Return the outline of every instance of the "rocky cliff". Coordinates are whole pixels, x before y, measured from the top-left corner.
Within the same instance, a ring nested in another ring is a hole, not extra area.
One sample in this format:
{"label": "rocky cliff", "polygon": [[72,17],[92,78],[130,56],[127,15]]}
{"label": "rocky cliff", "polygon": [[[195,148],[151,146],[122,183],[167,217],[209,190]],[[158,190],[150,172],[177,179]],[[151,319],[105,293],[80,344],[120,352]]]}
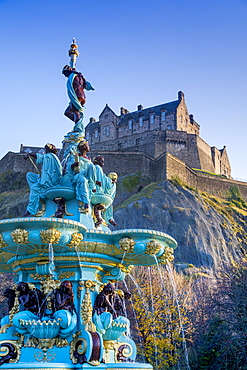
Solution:
{"label": "rocky cliff", "polygon": [[148,185],[139,192],[120,204],[115,211],[115,219],[118,224],[118,229],[127,228],[139,228],[152,229],[165,232],[175,238],[178,242],[178,246],[175,252],[175,265],[188,271],[194,267],[203,270],[221,268],[244,255],[246,248],[246,235],[247,227],[245,221],[247,218],[247,209],[240,204],[235,204],[231,199],[225,200],[215,197],[188,187],[184,184],[180,185],[175,181],[176,186],[172,182],[166,181]]}

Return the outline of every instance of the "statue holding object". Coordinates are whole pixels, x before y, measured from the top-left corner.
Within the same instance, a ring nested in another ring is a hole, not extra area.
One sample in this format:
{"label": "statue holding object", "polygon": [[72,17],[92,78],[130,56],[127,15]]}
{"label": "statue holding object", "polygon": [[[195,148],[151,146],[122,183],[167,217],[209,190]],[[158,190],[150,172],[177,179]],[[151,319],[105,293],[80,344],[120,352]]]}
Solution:
{"label": "statue holding object", "polygon": [[61,180],[62,176],[62,167],[59,159],[57,156],[57,150],[54,144],[45,144],[45,154],[37,153],[28,153],[23,159],[27,159],[31,157],[35,158],[37,164],[42,163],[42,169],[41,174],[37,174],[29,172],[26,176],[27,180],[30,190],[29,203],[27,207],[27,211],[24,213],[23,217],[27,217],[31,215],[35,215],[38,211],[40,204],[40,200],[41,196],[45,193],[45,191],[59,184]]}

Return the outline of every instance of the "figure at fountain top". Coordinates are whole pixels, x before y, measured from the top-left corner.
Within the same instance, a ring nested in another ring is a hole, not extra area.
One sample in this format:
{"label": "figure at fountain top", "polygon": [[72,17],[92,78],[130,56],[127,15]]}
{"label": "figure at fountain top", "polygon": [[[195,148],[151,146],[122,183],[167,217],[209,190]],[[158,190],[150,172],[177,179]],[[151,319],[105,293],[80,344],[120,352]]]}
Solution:
{"label": "figure at fountain top", "polygon": [[62,72],[64,76],[68,78],[67,85],[67,91],[70,101],[69,105],[66,109],[64,113],[66,117],[67,117],[75,123],[73,131],[81,132],[84,134],[83,116],[84,106],[86,102],[86,98],[84,90],[85,88],[88,92],[90,90],[94,90],[90,82],[88,82],[80,72],[78,72],[73,68],[67,65],[63,68]]}
{"label": "figure at fountain top", "polygon": [[31,215],[36,215],[38,211],[40,204],[40,199],[43,194],[49,189],[54,186],[59,184],[61,180],[62,176],[62,167],[59,159],[57,156],[57,150],[54,144],[45,144],[45,154],[37,153],[29,153],[23,158],[26,159],[32,157],[36,159],[37,164],[42,163],[42,169],[41,174],[37,174],[29,172],[26,176],[28,184],[30,188],[29,205],[28,203],[27,210],[23,216],[23,217],[27,217]]}

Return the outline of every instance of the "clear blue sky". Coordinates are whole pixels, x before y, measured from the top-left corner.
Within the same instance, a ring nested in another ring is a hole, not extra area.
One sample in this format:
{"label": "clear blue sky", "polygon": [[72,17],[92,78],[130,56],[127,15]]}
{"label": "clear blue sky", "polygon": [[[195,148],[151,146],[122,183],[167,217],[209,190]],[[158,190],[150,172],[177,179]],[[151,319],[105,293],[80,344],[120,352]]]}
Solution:
{"label": "clear blue sky", "polygon": [[75,0],[71,2],[60,0],[0,0],[0,82],[1,157],[8,151],[18,152],[21,143],[25,145],[42,146],[49,141],[60,147],[64,136],[72,127],[71,122],[62,115],[68,101],[66,90],[66,79],[61,73],[62,67],[70,61],[67,53],[73,37],[77,39],[80,55],[76,66],[94,86],[96,90],[87,94],[86,124],[91,116],[97,118],[107,102],[117,114],[121,105],[131,111],[139,104],[148,107],[177,99],[177,91],[183,90],[189,112],[201,126],[201,137],[212,146],[220,148],[226,145],[232,168],[232,175],[238,178],[247,179],[247,167],[245,161],[247,154],[246,138],[247,134],[247,89],[247,0],[124,0]]}

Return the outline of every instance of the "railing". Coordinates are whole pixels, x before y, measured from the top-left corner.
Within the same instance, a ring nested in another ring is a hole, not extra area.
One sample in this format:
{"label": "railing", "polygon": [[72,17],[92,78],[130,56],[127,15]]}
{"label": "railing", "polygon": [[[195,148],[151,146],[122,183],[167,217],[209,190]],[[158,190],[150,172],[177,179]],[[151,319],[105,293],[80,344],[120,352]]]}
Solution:
{"label": "railing", "polygon": [[238,181],[247,183],[247,180],[245,179],[243,179],[232,177],[232,179]]}

